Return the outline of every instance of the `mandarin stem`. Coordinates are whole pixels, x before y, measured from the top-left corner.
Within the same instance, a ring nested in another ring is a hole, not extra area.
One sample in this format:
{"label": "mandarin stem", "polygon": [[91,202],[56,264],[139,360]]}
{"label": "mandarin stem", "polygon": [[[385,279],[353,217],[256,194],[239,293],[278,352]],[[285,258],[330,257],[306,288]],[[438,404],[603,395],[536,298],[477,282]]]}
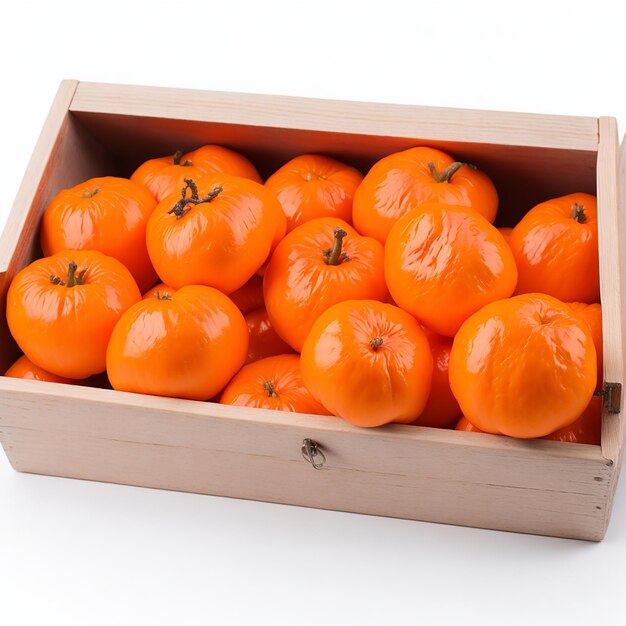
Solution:
{"label": "mandarin stem", "polygon": [[333,248],[326,254],[325,252],[325,263],[328,265],[339,265],[346,257],[342,258],[342,245],[343,239],[347,236],[347,232],[339,227],[334,229],[334,239]]}
{"label": "mandarin stem", "polygon": [[380,337],[376,337],[372,339],[369,341],[371,348],[376,352],[383,344],[383,339]]}
{"label": "mandarin stem", "polygon": [[467,164],[460,162],[454,162],[449,165],[440,172],[438,172],[433,162],[428,163],[429,170],[434,180],[438,183],[449,183],[451,178],[462,166]]}
{"label": "mandarin stem", "polygon": [[588,220],[585,213],[584,206],[577,203],[573,203],[571,214],[572,219],[573,219],[579,223],[583,224]]}
{"label": "mandarin stem", "polygon": [[263,386],[266,392],[268,397],[273,398],[277,398],[279,397],[275,389],[274,385],[271,380],[266,380]]}

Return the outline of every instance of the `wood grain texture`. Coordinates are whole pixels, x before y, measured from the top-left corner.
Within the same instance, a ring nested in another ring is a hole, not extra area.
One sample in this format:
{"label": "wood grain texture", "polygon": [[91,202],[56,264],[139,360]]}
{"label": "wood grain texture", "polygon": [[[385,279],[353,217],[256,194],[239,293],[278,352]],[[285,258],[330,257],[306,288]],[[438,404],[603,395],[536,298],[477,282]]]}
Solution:
{"label": "wood grain texture", "polygon": [[[78,81],[62,81],[36,145],[15,199],[0,240],[0,310],[4,312],[6,305],[6,290],[16,272],[41,255],[38,232],[41,217],[50,200],[61,190],[91,177],[109,173],[113,168],[112,162],[102,147],[68,111]],[[0,342],[4,348],[0,352],[0,372],[4,372],[17,356],[19,352],[9,333],[4,315],[0,319]]]}
{"label": "wood grain texture", "polygon": [[41,193],[42,184],[48,176],[49,169],[56,157],[66,129],[69,106],[79,82],[67,80],[62,82],[40,134],[0,239],[0,274],[5,274],[13,258],[21,253],[22,246],[32,246],[33,233],[37,226],[35,217],[30,210],[36,203],[37,198]]}
{"label": "wood grain texture", "polygon": [[[604,510],[612,470],[597,447],[546,441],[517,441],[489,435],[395,425],[373,430],[357,429],[336,418],[258,410],[22,380],[0,379],[0,438],[12,465],[20,471],[293,504],[347,511],[600,541],[604,531]],[[323,470],[315,471],[301,456],[300,447],[305,436],[318,441],[328,458]]]}
{"label": "wood grain texture", "polygon": [[294,156],[305,153],[322,153],[346,162],[365,173],[379,158],[423,143],[450,152],[456,159],[475,164],[492,178],[498,189],[501,208],[496,225],[511,226],[530,208],[541,201],[576,190],[596,194],[595,171],[598,140],[597,118],[590,118],[491,112],[416,106],[345,102],[247,94],[80,83],[70,109],[114,156],[123,173],[129,176],[145,159],[191,149],[207,143],[218,143],[241,152],[251,159],[265,178]]}
{"label": "wood grain texture", "polygon": [[470,110],[417,106],[355,102],[263,95],[80,82],[70,109],[76,112],[102,112],[127,116],[153,117],[256,126],[414,138],[419,137],[425,140],[490,143],[519,146],[531,146],[593,151],[597,149],[597,124],[595,118]]}
{"label": "wood grain texture", "polygon": [[621,153],[619,148],[616,121],[612,118],[600,118],[600,148],[598,156],[598,190],[601,285],[601,295],[603,319],[604,381],[622,383],[621,413],[617,414],[603,412],[602,435],[602,450],[605,457],[613,461],[615,470],[612,474],[606,511],[606,525],[609,523],[617,483],[622,467],[626,434],[626,421],[624,401],[624,360],[626,353],[626,319],[624,298],[626,294],[626,168],[626,140],[622,142]]}
{"label": "wood grain texture", "polygon": [[19,350],[9,332],[4,314],[6,307],[6,292],[14,274],[36,256],[38,247],[38,239],[35,235],[39,221],[39,212],[37,208],[45,198],[46,181],[50,176],[50,171],[55,168],[55,161],[67,130],[68,120],[68,110],[78,83],[77,81],[68,80],[61,83],[46,119],[0,238],[0,309],[3,313],[0,317],[0,372],[4,372],[19,355]]}
{"label": "wood grain texture", "polygon": [[448,152],[459,160],[475,164],[489,175],[497,187],[500,203],[497,225],[510,226],[517,222],[528,209],[546,199],[569,193],[572,189],[596,194],[596,152],[482,143],[469,143],[424,139],[419,136],[399,137],[281,128],[270,126],[248,126],[211,122],[74,112],[82,124],[113,156],[121,174],[129,175],[144,161],[155,156],[172,154],[177,150],[192,150],[203,144],[216,143],[238,151],[250,158],[265,178],[294,156],[305,153],[321,153],[347,163],[366,173],[377,160],[392,153],[425,143]]}
{"label": "wood grain texture", "polygon": [[[620,208],[618,185],[619,151],[616,122],[614,118],[602,117],[599,121],[600,142],[599,146],[597,174],[598,178],[598,223],[601,294],[603,325],[604,381],[624,384],[624,356],[626,345],[623,325],[624,321],[624,263],[623,240],[624,215]],[[623,413],[613,414],[606,412],[603,416],[602,443],[603,455],[618,465],[621,461],[624,433],[624,424]]]}

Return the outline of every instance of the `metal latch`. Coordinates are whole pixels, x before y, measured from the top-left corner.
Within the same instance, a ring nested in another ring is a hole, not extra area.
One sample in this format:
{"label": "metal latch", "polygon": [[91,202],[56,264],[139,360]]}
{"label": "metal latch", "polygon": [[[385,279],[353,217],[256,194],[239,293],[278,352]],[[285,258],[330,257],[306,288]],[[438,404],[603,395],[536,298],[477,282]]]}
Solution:
{"label": "metal latch", "polygon": [[326,459],[320,445],[315,441],[306,437],[302,444],[301,451],[303,458],[309,462],[315,470],[320,470],[325,465]]}
{"label": "metal latch", "polygon": [[605,382],[602,390],[594,393],[595,396],[600,396],[604,398],[604,403],[606,404],[608,412],[614,414],[620,413],[621,409],[621,391],[622,387],[621,383]]}

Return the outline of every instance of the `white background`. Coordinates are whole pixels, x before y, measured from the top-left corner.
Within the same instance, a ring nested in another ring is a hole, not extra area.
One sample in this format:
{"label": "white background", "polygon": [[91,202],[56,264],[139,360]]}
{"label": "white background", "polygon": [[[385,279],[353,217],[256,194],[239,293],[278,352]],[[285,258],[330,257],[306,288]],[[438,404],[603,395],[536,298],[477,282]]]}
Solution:
{"label": "white background", "polygon": [[[17,474],[0,454],[0,623],[4,625],[279,624],[299,625],[464,624],[582,624],[626,620],[623,592],[626,569],[626,480],[619,486],[611,527],[602,545],[527,536]],[[406,103],[572,114],[617,116],[622,133],[626,124],[626,48],[622,39],[626,22],[619,14],[619,2],[524,2],[513,8],[508,2],[361,2],[357,4],[319,1],[297,2],[131,2],[72,3],[58,0],[49,3],[9,2],[0,7],[0,64],[3,88],[0,98],[0,220],[3,224],[59,81],[63,78]]]}

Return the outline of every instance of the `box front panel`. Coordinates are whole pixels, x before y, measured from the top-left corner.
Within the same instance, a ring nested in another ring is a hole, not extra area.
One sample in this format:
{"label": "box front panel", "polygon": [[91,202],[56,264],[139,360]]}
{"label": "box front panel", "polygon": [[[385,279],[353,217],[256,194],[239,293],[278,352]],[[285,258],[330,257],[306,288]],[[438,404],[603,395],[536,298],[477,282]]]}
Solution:
{"label": "box front panel", "polygon": [[[599,540],[604,532],[604,514],[612,468],[606,464],[597,447],[544,441],[517,442],[498,437],[397,425],[369,431],[352,427],[335,418],[286,414],[114,392],[0,379],[3,402],[0,412],[0,436],[11,463],[21,471],[294,504],[323,508],[541,534]],[[327,459],[322,469],[317,471],[302,457],[301,448],[305,437],[318,442]]]}

